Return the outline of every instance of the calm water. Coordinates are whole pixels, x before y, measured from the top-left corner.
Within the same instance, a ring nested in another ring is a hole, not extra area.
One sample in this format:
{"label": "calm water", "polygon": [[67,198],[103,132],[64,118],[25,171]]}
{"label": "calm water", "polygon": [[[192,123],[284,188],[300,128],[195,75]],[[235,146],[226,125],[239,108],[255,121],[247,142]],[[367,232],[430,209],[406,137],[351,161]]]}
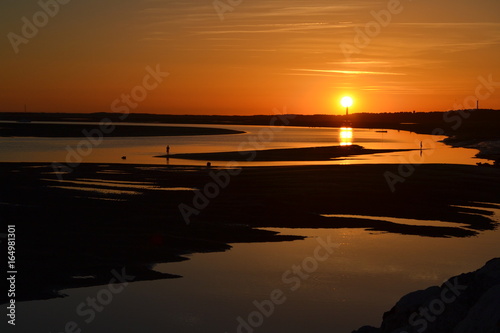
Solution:
{"label": "calm water", "polygon": [[[153,157],[165,153],[165,146],[170,145],[170,154],[184,153],[217,152],[260,149],[311,147],[345,144],[355,144],[374,149],[419,149],[422,141],[424,150],[421,157],[418,151],[356,156],[329,161],[313,162],[246,162],[239,165],[261,166],[266,165],[331,164],[390,163],[433,163],[474,164],[487,161],[473,157],[478,151],[473,149],[453,148],[438,141],[445,138],[394,130],[381,131],[372,129],[355,129],[348,131],[337,128],[317,128],[289,127],[281,128],[266,126],[212,125],[178,125],[173,126],[189,126],[212,127],[239,130],[247,133],[235,135],[160,137],[105,138],[101,144],[91,146],[92,150],[85,156],[75,153],[83,138],[0,138],[0,162],[80,162],[151,164],[165,164],[167,160]],[[176,159],[171,158],[169,164],[196,165],[204,165],[206,161],[196,161]],[[223,166],[226,162],[211,161],[214,166]],[[128,158],[124,161],[120,158],[124,155]]]}
{"label": "calm water", "polygon": [[[285,234],[306,235],[310,237],[302,241],[275,243],[237,244],[229,251],[220,253],[194,254],[189,261],[156,265],[158,271],[184,275],[182,279],[131,283],[119,294],[88,324],[76,312],[76,308],[89,297],[95,297],[103,287],[97,287],[66,290],[69,298],[19,303],[19,331],[61,332],[68,321],[75,321],[83,331],[97,333],[118,332],[237,333],[238,317],[247,318],[256,308],[253,301],[261,302],[270,298],[271,291],[280,289],[286,299],[283,304],[276,305],[273,314],[265,318],[261,326],[253,331],[260,333],[288,332],[293,333],[313,332],[317,333],[348,332],[367,324],[379,326],[383,312],[388,310],[406,293],[442,283],[451,276],[477,269],[490,259],[498,255],[500,248],[500,233],[493,231],[484,232],[480,236],[463,239],[449,238],[426,238],[417,236],[377,233],[356,229],[273,229]],[[282,278],[294,265],[303,265],[305,259],[313,255],[319,240],[329,238],[339,245],[326,260],[318,263],[317,268],[300,281],[300,285],[295,291],[290,288],[295,285]],[[495,209],[495,219],[499,221],[500,209]]]}

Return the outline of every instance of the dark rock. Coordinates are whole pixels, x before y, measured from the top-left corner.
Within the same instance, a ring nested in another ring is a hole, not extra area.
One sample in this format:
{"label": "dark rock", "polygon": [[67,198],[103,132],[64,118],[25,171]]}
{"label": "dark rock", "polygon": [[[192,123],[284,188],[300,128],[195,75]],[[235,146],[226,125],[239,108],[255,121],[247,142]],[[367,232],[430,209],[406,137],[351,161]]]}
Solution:
{"label": "dark rock", "polygon": [[474,272],[459,275],[451,278],[442,285],[430,287],[424,290],[416,291],[402,297],[391,310],[384,314],[380,329],[365,326],[354,332],[359,333],[411,333],[415,332],[422,333],[462,333],[485,332],[500,333],[500,258],[495,258],[486,263],[482,268]]}

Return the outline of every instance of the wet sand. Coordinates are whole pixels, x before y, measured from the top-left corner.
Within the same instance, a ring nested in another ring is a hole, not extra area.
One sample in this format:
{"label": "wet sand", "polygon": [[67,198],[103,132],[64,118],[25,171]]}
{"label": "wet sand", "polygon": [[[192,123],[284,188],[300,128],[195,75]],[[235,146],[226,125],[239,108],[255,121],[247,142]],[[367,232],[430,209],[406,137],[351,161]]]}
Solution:
{"label": "wet sand", "polygon": [[[135,281],[170,278],[175,276],[154,271],[154,263],[183,260],[191,253],[230,250],[230,243],[301,240],[302,236],[280,236],[273,232],[255,229],[260,227],[319,228],[362,228],[376,231],[418,235],[425,237],[468,237],[497,227],[481,207],[491,207],[490,203],[499,204],[500,169],[458,165],[421,165],[405,175],[404,181],[395,185],[395,192],[391,191],[384,176],[387,171],[398,175],[398,165],[259,167],[231,170],[195,167],[110,164],[82,164],[71,173],[62,175],[64,182],[60,182],[51,165],[36,163],[0,163],[0,180],[2,184],[0,208],[3,224],[15,224],[18,231],[18,264],[24,268],[19,283],[18,301],[59,297],[63,289],[109,283],[111,269],[121,270],[124,266],[135,277]],[[381,216],[444,221],[441,226],[408,225],[368,219],[323,217],[324,214],[340,214]],[[196,210],[187,225],[179,209],[181,203]],[[460,223],[462,227],[445,223]],[[185,190],[196,187],[199,191]]]}

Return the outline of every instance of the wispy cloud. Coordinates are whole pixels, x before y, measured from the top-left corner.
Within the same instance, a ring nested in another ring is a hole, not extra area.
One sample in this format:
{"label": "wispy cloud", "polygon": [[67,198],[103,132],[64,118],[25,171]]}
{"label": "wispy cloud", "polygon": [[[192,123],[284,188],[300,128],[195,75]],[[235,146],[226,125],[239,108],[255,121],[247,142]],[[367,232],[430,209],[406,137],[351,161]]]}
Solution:
{"label": "wispy cloud", "polygon": [[214,29],[195,32],[195,34],[203,35],[212,34],[251,34],[274,33],[290,32],[303,33],[313,30],[318,30],[340,28],[344,28],[345,25],[332,24],[317,22],[319,23],[300,23],[278,24],[263,24],[224,26],[216,27],[219,29]]}
{"label": "wispy cloud", "polygon": [[[340,70],[320,69],[291,69],[292,71],[305,72],[317,73],[324,74],[338,74],[359,75],[361,74],[370,75],[407,75],[403,73],[388,72],[370,71],[348,70]],[[291,75],[295,75],[292,73],[288,74]]]}

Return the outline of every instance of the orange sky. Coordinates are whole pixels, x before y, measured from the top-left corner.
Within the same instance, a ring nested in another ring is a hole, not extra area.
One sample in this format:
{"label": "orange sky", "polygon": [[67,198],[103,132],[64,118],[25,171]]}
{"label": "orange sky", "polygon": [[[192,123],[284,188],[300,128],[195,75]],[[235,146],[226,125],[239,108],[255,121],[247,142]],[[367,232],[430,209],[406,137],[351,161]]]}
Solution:
{"label": "orange sky", "polygon": [[[63,5],[53,0],[42,0],[54,14],[44,22],[39,2],[29,0],[19,4],[13,0],[0,3],[1,17],[0,28],[5,37],[0,45],[1,66],[0,95],[0,111],[22,111],[26,102],[29,111],[52,112],[110,112],[112,102],[141,85],[149,67],[170,73],[156,88],[150,90],[131,112],[190,114],[270,114],[274,108],[287,108],[288,112],[308,114],[325,113],[338,114],[344,112],[339,102],[342,95],[351,95],[355,101],[350,112],[379,112],[449,110],[478,98],[483,108],[500,108],[500,0],[415,0],[411,1],[333,0],[304,1],[220,0],[229,10],[219,16],[211,0],[148,0],[70,1]],[[23,41],[23,16],[32,24],[34,15],[39,21],[38,34]],[[479,77],[496,83],[481,89]],[[365,32],[368,23],[370,37],[362,38],[359,31]],[[358,51],[347,56],[343,49]],[[373,13],[378,13],[380,22],[376,21]]]}

